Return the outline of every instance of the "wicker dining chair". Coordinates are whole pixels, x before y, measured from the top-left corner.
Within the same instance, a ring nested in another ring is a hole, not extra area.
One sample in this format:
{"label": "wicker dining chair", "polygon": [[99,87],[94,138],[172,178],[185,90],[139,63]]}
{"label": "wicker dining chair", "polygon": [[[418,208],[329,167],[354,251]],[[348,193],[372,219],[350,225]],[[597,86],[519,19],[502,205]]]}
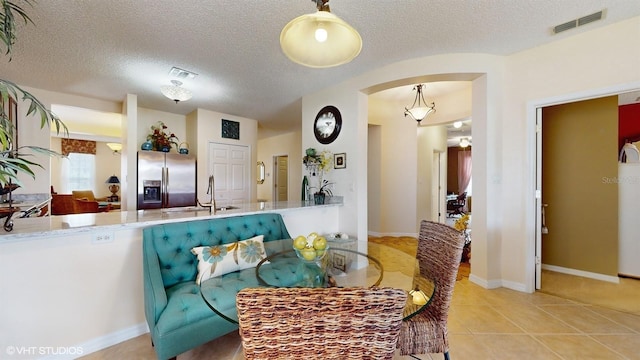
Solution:
{"label": "wicker dining chair", "polygon": [[421,224],[418,244],[417,257],[421,274],[435,281],[435,291],[430,303],[424,311],[402,323],[398,345],[401,355],[436,353],[444,353],[444,359],[449,360],[449,347],[447,335],[447,322],[448,314],[464,243],[463,233],[447,225],[423,220]]}
{"label": "wicker dining chair", "polygon": [[245,288],[237,294],[237,306],[240,332],[245,359],[297,359],[393,359],[407,296],[404,290],[388,288]]}

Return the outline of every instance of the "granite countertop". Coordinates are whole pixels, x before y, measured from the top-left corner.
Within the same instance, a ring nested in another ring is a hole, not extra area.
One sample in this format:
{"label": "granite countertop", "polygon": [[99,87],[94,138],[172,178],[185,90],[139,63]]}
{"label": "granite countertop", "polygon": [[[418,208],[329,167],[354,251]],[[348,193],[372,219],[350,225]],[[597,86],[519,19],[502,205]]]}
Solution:
{"label": "granite countertop", "polygon": [[208,208],[194,207],[130,211],[115,211],[103,213],[93,213],[26,218],[14,218],[14,230],[6,233],[0,228],[0,244],[9,242],[33,239],[50,236],[62,236],[70,234],[90,233],[100,226],[100,230],[113,231],[138,228],[159,224],[195,220],[253,214],[263,212],[278,212],[313,207],[330,207],[342,204],[342,197],[334,197],[330,204],[316,205],[300,201],[280,202],[264,202],[243,204],[234,209],[216,211],[215,214],[211,214]]}

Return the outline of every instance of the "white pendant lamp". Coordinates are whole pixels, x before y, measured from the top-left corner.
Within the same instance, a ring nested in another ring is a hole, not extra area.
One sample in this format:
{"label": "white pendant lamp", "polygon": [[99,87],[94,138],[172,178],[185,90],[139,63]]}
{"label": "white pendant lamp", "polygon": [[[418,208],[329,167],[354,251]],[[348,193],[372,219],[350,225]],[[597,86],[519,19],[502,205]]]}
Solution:
{"label": "white pendant lamp", "polygon": [[286,56],[292,61],[305,66],[315,68],[324,68],[338,66],[349,62],[359,55],[362,47],[362,40],[358,32],[343,20],[330,12],[328,0],[311,0],[315,2],[319,11],[312,14],[303,15],[292,20],[283,29],[280,36],[281,48]]}
{"label": "white pendant lamp", "polygon": [[166,97],[173,100],[177,103],[180,101],[184,101],[188,100],[192,98],[192,92],[182,87],[181,88],[182,82],[177,80],[171,80],[172,85],[164,85],[160,87],[161,93]]}

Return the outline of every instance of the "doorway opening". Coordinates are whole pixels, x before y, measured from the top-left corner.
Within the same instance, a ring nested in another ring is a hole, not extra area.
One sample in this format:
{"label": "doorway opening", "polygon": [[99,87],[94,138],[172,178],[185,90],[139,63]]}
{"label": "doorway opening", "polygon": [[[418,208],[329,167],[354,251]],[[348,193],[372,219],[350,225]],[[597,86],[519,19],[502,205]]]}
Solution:
{"label": "doorway opening", "polygon": [[288,201],[288,182],[289,176],[288,159],[288,155],[278,155],[273,157],[273,194],[272,198],[276,201]]}
{"label": "doorway opening", "polygon": [[[606,179],[618,178],[618,95],[635,89],[622,88],[593,93],[588,96],[541,102],[530,110],[530,114],[535,113],[535,141],[530,142],[535,148],[536,185],[535,208],[535,290],[582,302],[628,312],[639,312],[636,299],[640,294],[640,280],[618,278],[620,243],[618,231],[620,224],[618,183]],[[608,293],[617,295],[615,297],[601,296]],[[595,175],[589,175],[589,171],[595,171]]]}

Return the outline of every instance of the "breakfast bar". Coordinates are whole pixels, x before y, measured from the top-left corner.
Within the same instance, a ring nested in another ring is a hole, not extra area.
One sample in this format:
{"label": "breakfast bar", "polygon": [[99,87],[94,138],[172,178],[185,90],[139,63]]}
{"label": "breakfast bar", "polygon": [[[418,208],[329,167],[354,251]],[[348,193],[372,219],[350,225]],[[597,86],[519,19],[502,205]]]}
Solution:
{"label": "breakfast bar", "polygon": [[[209,213],[208,209],[193,208],[115,212],[15,219],[13,232],[0,234],[0,286],[3,290],[0,314],[0,333],[5,334],[0,340],[0,348],[11,346],[30,346],[79,347],[86,354],[148,332],[143,305],[142,254],[142,233],[144,229],[154,225],[264,213],[279,213],[292,236],[313,232],[328,233],[340,231],[341,198],[335,203],[316,205],[300,202],[265,202],[240,205],[237,209]],[[67,324],[65,331],[59,331],[59,323]],[[366,241],[363,246],[366,252]]]}

